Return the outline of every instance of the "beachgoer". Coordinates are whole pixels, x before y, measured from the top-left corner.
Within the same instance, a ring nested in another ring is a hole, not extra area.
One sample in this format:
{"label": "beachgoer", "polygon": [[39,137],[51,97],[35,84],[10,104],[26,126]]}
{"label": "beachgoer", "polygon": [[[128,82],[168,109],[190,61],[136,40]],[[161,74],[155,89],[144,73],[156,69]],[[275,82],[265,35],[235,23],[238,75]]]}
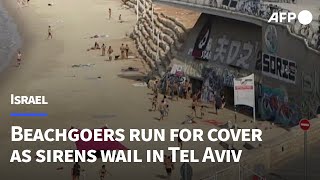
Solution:
{"label": "beachgoer", "polygon": [[164,103],[164,116],[168,116],[169,109],[169,105],[167,99],[167,98],[165,95],[163,99]]}
{"label": "beachgoer", "polygon": [[154,111],[157,109],[158,96],[156,95],[155,94],[152,100],[152,106],[151,110]]}
{"label": "beachgoer", "polygon": [[166,82],[166,93],[164,94],[169,95],[170,95],[171,92],[169,91],[171,90],[170,87],[170,82],[168,79]]}
{"label": "beachgoer", "polygon": [[179,145],[180,149],[182,149],[183,143],[180,137],[180,130],[179,130],[178,143],[178,147]]}
{"label": "beachgoer", "polygon": [[165,103],[163,99],[159,105],[159,108],[160,116],[159,120],[163,120],[164,119],[165,111]]}
{"label": "beachgoer", "polygon": [[110,62],[112,60],[112,56],[113,50],[111,46],[109,46],[108,51],[107,51]]}
{"label": "beachgoer", "polygon": [[79,180],[81,167],[80,166],[78,162],[76,162],[73,167],[72,170],[72,176],[73,178],[71,179],[75,180]]}
{"label": "beachgoer", "polygon": [[187,90],[187,99],[190,99],[191,98],[192,90],[192,84],[190,83],[188,83]]}
{"label": "beachgoer", "polygon": [[153,88],[154,95],[158,95],[158,80],[155,80],[155,81],[152,88]]}
{"label": "beachgoer", "polygon": [[15,66],[19,67],[21,63],[22,58],[22,54],[20,50],[19,49],[17,56],[17,65]]}
{"label": "beachgoer", "polygon": [[102,50],[102,56],[105,56],[106,48],[105,44],[103,44],[101,48]]}
{"label": "beachgoer", "polygon": [[172,173],[173,168],[174,170],[174,165],[172,161],[171,156],[169,156],[165,155],[164,160],[164,164],[167,174],[168,178],[170,178]]}
{"label": "beachgoer", "polygon": [[211,101],[212,101],[213,107],[216,111],[216,115],[218,113],[216,108],[216,104],[215,95],[213,95],[213,97]]}
{"label": "beachgoer", "polygon": [[125,57],[125,48],[123,43],[120,48],[121,55],[121,59],[124,59]]}
{"label": "beachgoer", "polygon": [[225,109],[224,108],[226,104],[225,96],[222,94],[221,97],[221,101],[222,105],[221,103],[221,109]]}
{"label": "beachgoer", "polygon": [[125,54],[127,55],[125,55],[128,60],[129,51],[129,47],[127,43],[126,45],[125,50]]}
{"label": "beachgoer", "polygon": [[205,114],[205,109],[204,105],[201,105],[200,111],[201,115],[201,118],[203,118]]}
{"label": "beachgoer", "polygon": [[197,102],[194,100],[193,100],[191,108],[192,108],[192,113],[195,118],[197,116],[196,111]]}
{"label": "beachgoer", "polygon": [[187,79],[184,84],[184,88],[183,86],[184,90],[184,98],[187,99],[188,97],[189,81],[188,83]]}
{"label": "beachgoer", "polygon": [[216,108],[215,106],[216,112],[217,116],[218,114],[218,110],[221,109],[222,105],[222,101],[220,96],[216,96],[216,103],[215,104]]}
{"label": "beachgoer", "polygon": [[112,12],[110,7],[108,11],[109,13],[109,19],[110,21],[111,17]]}
{"label": "beachgoer", "polygon": [[95,49],[100,49],[100,47],[98,43],[96,42],[95,41],[94,48]]}
{"label": "beachgoer", "polygon": [[48,26],[48,35],[47,39],[50,39],[48,38],[52,39],[53,38],[51,26]]}
{"label": "beachgoer", "polygon": [[177,101],[178,101],[179,95],[179,86],[178,82],[175,82],[173,86],[173,91],[172,96],[173,94],[172,98],[173,100],[175,96]]}
{"label": "beachgoer", "polygon": [[107,171],[105,165],[102,165],[102,166],[99,172],[100,178],[100,180],[104,180],[106,175],[108,174],[111,175],[111,173]]}
{"label": "beachgoer", "polygon": [[119,18],[119,22],[122,23],[123,22],[122,19],[122,15],[120,13]]}

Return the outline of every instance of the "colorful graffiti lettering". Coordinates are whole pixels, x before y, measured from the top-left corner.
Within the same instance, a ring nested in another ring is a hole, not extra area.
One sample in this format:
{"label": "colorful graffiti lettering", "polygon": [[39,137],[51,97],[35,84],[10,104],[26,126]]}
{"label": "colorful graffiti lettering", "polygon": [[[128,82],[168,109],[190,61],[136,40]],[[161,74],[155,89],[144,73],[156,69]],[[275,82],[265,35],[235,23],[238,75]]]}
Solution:
{"label": "colorful graffiti lettering", "polygon": [[215,69],[204,68],[203,71],[203,80],[204,78],[202,89],[202,95],[201,100],[204,102],[208,102],[212,101],[215,95],[218,94],[222,90],[223,86],[223,77],[218,75]]}
{"label": "colorful graffiti lettering", "polygon": [[279,88],[270,88],[265,86],[261,86],[261,91],[260,108],[261,118],[265,120],[272,121],[276,123],[281,124],[287,126],[293,126],[298,124],[301,117],[300,109],[298,105],[289,102],[288,99],[287,93],[283,90]]}

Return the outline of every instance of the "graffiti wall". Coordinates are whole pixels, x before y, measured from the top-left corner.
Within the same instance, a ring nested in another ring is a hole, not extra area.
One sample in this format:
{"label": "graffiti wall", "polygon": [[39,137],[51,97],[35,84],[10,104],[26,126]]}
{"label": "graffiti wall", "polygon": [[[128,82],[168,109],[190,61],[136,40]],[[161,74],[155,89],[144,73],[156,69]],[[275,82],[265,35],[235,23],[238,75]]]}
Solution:
{"label": "graffiti wall", "polygon": [[[319,115],[320,106],[320,69],[317,67],[320,67],[320,52],[311,51],[306,45],[304,40],[292,36],[286,27],[271,25],[266,23],[262,25],[262,49],[261,58],[259,57],[260,62],[257,61],[257,69],[261,70],[264,78],[262,83],[266,86],[275,87],[283,86],[289,99],[297,105],[293,105],[291,104],[287,107],[291,107],[289,114],[292,112],[299,112],[301,118],[313,118]],[[261,64],[261,68],[259,69],[258,65]]]}
{"label": "graffiti wall", "polygon": [[289,102],[289,98],[287,93],[285,90],[278,88],[272,88],[265,86],[261,85],[263,86],[260,86],[260,99],[259,106],[261,117],[262,119],[274,122],[274,123],[281,124],[287,126],[293,126],[298,124],[300,119],[301,119],[301,114],[300,110],[299,105],[295,104],[296,103]]}
{"label": "graffiti wall", "polygon": [[304,117],[312,117],[310,118],[316,117],[320,115],[320,69],[319,71],[315,71],[305,72],[302,75],[302,98],[301,110]]}
{"label": "graffiti wall", "polygon": [[255,67],[255,61],[257,54],[261,48],[261,27],[251,24],[234,20],[206,14],[202,14],[199,19],[195,27],[192,29],[191,34],[194,34],[195,38],[191,35],[188,41],[188,48],[186,53],[195,60],[198,59],[207,61],[211,64],[225,64],[237,67],[244,69],[250,69],[250,67]]}

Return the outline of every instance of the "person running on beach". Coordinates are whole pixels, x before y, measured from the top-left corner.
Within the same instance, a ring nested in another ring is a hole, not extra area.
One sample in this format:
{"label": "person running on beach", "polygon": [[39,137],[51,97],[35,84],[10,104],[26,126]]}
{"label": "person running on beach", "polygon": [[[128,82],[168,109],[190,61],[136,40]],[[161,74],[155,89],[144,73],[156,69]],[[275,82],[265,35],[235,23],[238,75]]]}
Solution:
{"label": "person running on beach", "polygon": [[111,173],[107,171],[105,165],[102,165],[102,166],[99,172],[100,176],[100,180],[104,180],[106,175],[108,174],[111,175]]}
{"label": "person running on beach", "polygon": [[72,170],[72,180],[79,180],[81,167],[80,166],[78,162],[76,162],[73,167]]}
{"label": "person running on beach", "polygon": [[53,38],[51,26],[48,26],[48,35],[47,39],[50,39],[48,38],[52,39]]}
{"label": "person running on beach", "polygon": [[125,57],[125,48],[123,43],[120,48],[121,55],[121,59],[124,59]]}
{"label": "person running on beach", "polygon": [[205,110],[206,110],[204,106],[205,105],[201,105],[200,111],[201,115],[201,120],[203,118],[205,114]]}
{"label": "person running on beach", "polygon": [[164,94],[169,95],[170,95],[171,91],[170,93],[171,90],[170,87],[170,82],[168,79],[166,82],[166,93]]}
{"label": "person running on beach", "polygon": [[180,149],[182,149],[183,143],[180,137],[180,130],[179,130],[178,143],[178,147],[179,145]]}
{"label": "person running on beach", "polygon": [[111,19],[111,15],[112,13],[111,8],[108,9],[109,17],[109,21]]}
{"label": "person running on beach", "polygon": [[162,120],[164,120],[165,110],[165,103],[163,99],[159,105],[160,119],[159,117],[160,122]]}
{"label": "person running on beach", "polygon": [[22,58],[22,54],[20,50],[19,49],[17,56],[17,65],[15,66],[19,67],[21,63]]}
{"label": "person running on beach", "polygon": [[113,60],[112,59],[112,56],[113,50],[111,46],[109,46],[107,53],[108,53],[109,61]]}
{"label": "person running on beach", "polygon": [[119,18],[119,22],[122,23],[123,22],[122,19],[122,15],[120,13]]}
{"label": "person running on beach", "polygon": [[197,102],[194,100],[193,99],[192,105],[191,109],[192,107],[192,115],[195,117],[197,117],[196,106],[197,106]]}
{"label": "person running on beach", "polygon": [[165,155],[164,160],[164,164],[167,174],[168,178],[170,178],[172,173],[173,168],[174,170],[174,165],[172,161],[171,156],[169,156]]}
{"label": "person running on beach", "polygon": [[125,51],[125,55],[128,60],[129,51],[129,47],[128,44],[126,44]]}
{"label": "person running on beach", "polygon": [[152,100],[152,106],[151,110],[154,111],[157,109],[158,96],[156,95],[155,95]]}
{"label": "person running on beach", "polygon": [[172,99],[176,98],[177,102],[179,98],[179,86],[178,82],[176,82],[173,84],[173,88]]}
{"label": "person running on beach", "polygon": [[106,48],[105,44],[104,43],[101,47],[102,51],[102,56],[105,56]]}
{"label": "person running on beach", "polygon": [[222,102],[221,97],[217,96],[216,95],[215,102],[215,106],[217,116],[218,114],[218,110],[221,109],[222,105]]}
{"label": "person running on beach", "polygon": [[98,43],[96,42],[95,41],[94,48],[95,49],[100,49],[100,47]]}
{"label": "person running on beach", "polygon": [[188,88],[189,86],[189,82],[186,80],[183,87],[184,98],[187,99]]}
{"label": "person running on beach", "polygon": [[155,80],[155,81],[152,88],[153,88],[153,91],[154,95],[158,95],[158,80]]}
{"label": "person running on beach", "polygon": [[165,95],[163,99],[164,103],[164,116],[168,116],[169,109],[169,105],[167,99],[167,98]]}
{"label": "person running on beach", "polygon": [[225,109],[224,108],[226,104],[226,100],[224,95],[222,92],[221,97],[221,109]]}

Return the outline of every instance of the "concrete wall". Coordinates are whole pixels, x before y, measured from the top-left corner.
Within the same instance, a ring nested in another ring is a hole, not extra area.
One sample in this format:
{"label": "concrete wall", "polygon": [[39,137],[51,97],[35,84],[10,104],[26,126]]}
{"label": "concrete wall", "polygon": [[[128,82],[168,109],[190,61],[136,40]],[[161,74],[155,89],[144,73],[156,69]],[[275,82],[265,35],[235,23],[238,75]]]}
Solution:
{"label": "concrete wall", "polygon": [[[255,73],[257,86],[256,95],[258,115],[263,119],[269,120],[287,126],[292,126],[297,124],[302,117],[314,117],[318,114],[317,110],[320,104],[320,53],[308,47],[305,40],[291,33],[287,27],[274,25],[263,22],[261,26],[254,24],[207,14],[202,14],[193,28],[189,31],[186,42],[183,45],[183,50],[178,53],[175,63],[184,65],[186,74],[192,77],[200,79],[203,78],[203,69],[212,67],[219,76],[223,76],[224,85],[232,87],[230,83],[234,77],[240,77]],[[204,45],[206,49],[198,50],[205,56],[199,57],[199,52],[193,53],[198,44],[197,39],[203,28],[208,23],[208,19],[211,24],[209,42]]]}
{"label": "concrete wall", "polygon": [[[288,102],[292,105],[294,104],[300,108],[298,110],[302,117],[306,117],[310,116],[313,117],[318,114],[317,109],[320,104],[320,73],[320,53],[311,49],[306,46],[306,42],[304,39],[296,37],[290,33],[286,27],[282,26],[276,26],[264,23],[262,27],[262,53],[263,53],[278,57],[281,59],[295,64],[296,68],[289,67],[289,72],[285,75],[293,75],[295,80],[293,81],[287,78],[282,78],[278,76],[273,76],[269,74],[261,74],[259,81],[265,85],[274,88],[281,88],[287,96]],[[274,52],[267,47],[268,42],[267,38],[269,30],[273,29],[277,32],[273,41],[277,48],[276,48]]]}
{"label": "concrete wall", "polygon": [[[185,70],[187,75],[197,78],[202,78],[202,71],[204,67],[213,67],[221,70],[225,69],[236,76],[243,75],[249,73],[247,70],[255,68],[255,64],[258,51],[261,49],[261,29],[259,26],[248,23],[206,14],[202,14],[193,28],[188,33],[188,37],[183,46],[183,50],[178,53],[176,63],[186,64]],[[196,40],[203,27],[205,26],[208,20],[212,23],[211,27],[210,38],[213,42],[206,45],[206,52],[210,54],[210,56],[203,58],[196,58],[192,55],[196,44]],[[239,60],[242,57],[244,60],[242,64]],[[226,69],[225,65],[231,65]],[[223,43],[223,47],[221,48],[222,43]]]}

